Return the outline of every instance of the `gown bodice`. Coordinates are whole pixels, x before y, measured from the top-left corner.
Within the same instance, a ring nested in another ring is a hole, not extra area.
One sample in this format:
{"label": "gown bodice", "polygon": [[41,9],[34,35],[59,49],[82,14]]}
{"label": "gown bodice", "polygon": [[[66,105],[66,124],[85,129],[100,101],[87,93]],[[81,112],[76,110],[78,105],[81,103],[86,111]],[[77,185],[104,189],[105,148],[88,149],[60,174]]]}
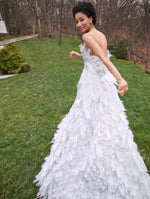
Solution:
{"label": "gown bodice", "polygon": [[[88,49],[87,50],[83,44],[80,44],[79,47],[81,52],[83,56],[84,61],[85,65],[84,63],[84,69],[88,71],[92,74],[97,75],[103,75],[109,72],[106,66],[105,66],[100,58],[94,55],[91,55],[91,50],[90,48]],[[107,56],[110,60],[110,56],[111,56],[108,50],[107,52]]]}

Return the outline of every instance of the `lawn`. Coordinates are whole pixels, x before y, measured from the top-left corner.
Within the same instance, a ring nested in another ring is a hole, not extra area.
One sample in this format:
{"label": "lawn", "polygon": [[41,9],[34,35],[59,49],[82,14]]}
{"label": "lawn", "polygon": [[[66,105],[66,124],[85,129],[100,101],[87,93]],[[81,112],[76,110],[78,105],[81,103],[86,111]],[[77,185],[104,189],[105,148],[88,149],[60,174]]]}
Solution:
{"label": "lawn", "polygon": [[[31,71],[27,73],[22,74],[6,79],[0,80],[0,157],[1,170],[0,183],[0,195],[2,199],[31,199],[36,197],[37,189],[33,183],[35,176],[39,171],[45,157],[49,154],[50,148],[50,142],[57,127],[61,120],[71,107],[76,95],[76,86],[83,68],[83,60],[79,59],[71,59],[68,53],[72,50],[79,51],[78,47],[80,40],[76,37],[63,35],[62,45],[58,47],[58,36],[55,36],[51,39],[47,38],[26,40],[16,43],[22,50],[27,60],[31,66]],[[127,110],[127,113],[131,128],[135,136],[135,141],[138,145],[138,148],[143,157],[148,168],[150,171],[150,127],[149,123],[150,119],[150,75],[146,74],[139,66],[127,61],[122,60],[118,60],[112,57],[113,62],[127,81],[129,85],[129,89],[125,96],[121,97]]]}

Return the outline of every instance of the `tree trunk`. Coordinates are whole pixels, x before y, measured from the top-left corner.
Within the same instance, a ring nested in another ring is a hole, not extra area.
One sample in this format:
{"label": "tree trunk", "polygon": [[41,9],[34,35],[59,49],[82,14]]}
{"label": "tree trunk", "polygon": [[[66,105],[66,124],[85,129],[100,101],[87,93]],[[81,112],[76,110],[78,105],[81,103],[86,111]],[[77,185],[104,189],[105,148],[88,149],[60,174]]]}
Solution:
{"label": "tree trunk", "polygon": [[59,38],[59,45],[61,45],[61,41],[62,33],[62,15],[63,11],[62,13],[63,7],[63,0],[61,0],[60,13],[60,25]]}
{"label": "tree trunk", "polygon": [[50,13],[48,11],[48,21],[49,33],[49,38],[52,38],[52,33],[51,24]]}
{"label": "tree trunk", "polygon": [[38,0],[36,0],[35,5],[36,3],[35,7],[36,5],[36,15],[38,28],[38,38],[41,39],[41,28],[40,15],[40,10],[38,4]]}
{"label": "tree trunk", "polygon": [[146,70],[150,70],[149,56],[149,35],[148,32],[146,36],[147,38],[147,43],[146,47],[147,51],[146,56],[146,67],[145,65]]}
{"label": "tree trunk", "polygon": [[38,38],[41,39],[41,26],[40,17],[38,15],[37,19],[38,27]]}

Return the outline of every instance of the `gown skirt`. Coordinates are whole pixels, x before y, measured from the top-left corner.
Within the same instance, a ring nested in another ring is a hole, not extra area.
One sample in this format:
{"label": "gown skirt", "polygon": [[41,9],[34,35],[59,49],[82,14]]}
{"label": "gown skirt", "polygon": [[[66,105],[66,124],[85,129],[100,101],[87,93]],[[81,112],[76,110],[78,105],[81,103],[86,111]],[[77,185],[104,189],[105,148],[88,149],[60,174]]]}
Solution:
{"label": "gown skirt", "polygon": [[[124,106],[118,95],[118,92],[116,80],[99,58],[91,54],[91,49],[86,49],[81,43],[80,48],[84,61],[84,68],[77,85],[77,94],[74,102],[71,108],[59,125],[52,141],[51,152],[45,159],[40,172],[39,172],[34,181],[39,188],[36,198],[51,199],[150,199],[150,177],[142,157],[137,150],[137,146],[133,139],[133,134],[130,129]],[[108,51],[108,59],[110,55]]]}

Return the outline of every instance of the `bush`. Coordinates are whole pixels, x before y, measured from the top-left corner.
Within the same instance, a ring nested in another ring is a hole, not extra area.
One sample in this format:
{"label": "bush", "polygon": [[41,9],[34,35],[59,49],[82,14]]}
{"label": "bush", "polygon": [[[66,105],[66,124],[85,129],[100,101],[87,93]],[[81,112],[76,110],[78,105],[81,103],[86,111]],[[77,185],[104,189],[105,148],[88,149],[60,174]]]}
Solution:
{"label": "bush", "polygon": [[4,75],[5,74],[15,74],[24,72],[28,72],[30,69],[30,67],[28,63],[26,62],[24,57],[20,49],[16,44],[12,43],[13,44],[8,44],[4,49],[0,51],[0,68]]}
{"label": "bush", "polygon": [[129,40],[125,39],[121,40],[118,42],[118,44],[114,49],[113,55],[114,54],[116,58],[125,59],[127,59],[130,55],[131,52],[133,48],[132,44]]}
{"label": "bush", "polygon": [[126,58],[130,59],[130,54],[133,48],[133,46],[131,42],[127,39],[122,39],[122,41],[118,35],[115,35],[111,41],[108,46],[108,48],[111,52],[111,53],[115,55],[116,58],[124,59],[128,59]]}
{"label": "bush", "polygon": [[114,51],[114,50],[117,46],[120,39],[119,35],[115,35],[109,43],[108,46],[109,51],[110,50],[113,55]]}

